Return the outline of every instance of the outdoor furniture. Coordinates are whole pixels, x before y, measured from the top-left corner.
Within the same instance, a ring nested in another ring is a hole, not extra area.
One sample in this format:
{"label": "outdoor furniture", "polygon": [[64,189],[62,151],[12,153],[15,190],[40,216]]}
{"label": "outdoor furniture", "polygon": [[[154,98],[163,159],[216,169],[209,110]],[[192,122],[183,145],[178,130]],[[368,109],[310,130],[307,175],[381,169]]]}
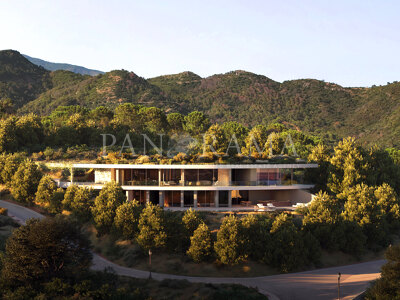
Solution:
{"label": "outdoor furniture", "polygon": [[266,209],[268,208],[261,203],[258,203],[256,206],[256,208],[261,209],[259,210]]}
{"label": "outdoor furniture", "polygon": [[250,206],[251,205],[251,201],[242,201],[239,203],[243,206]]}

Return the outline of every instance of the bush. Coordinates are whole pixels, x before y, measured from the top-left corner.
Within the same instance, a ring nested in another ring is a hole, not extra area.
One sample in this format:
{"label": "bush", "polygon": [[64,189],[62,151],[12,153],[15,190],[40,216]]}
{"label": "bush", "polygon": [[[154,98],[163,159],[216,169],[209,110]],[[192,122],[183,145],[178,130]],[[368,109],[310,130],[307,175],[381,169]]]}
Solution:
{"label": "bush", "polygon": [[54,180],[49,176],[45,176],[40,180],[36,196],[36,202],[44,206],[49,212],[53,213],[57,213],[61,212],[63,196],[64,196],[64,191],[61,189],[57,189],[57,186]]}
{"label": "bush", "polygon": [[118,183],[112,181],[106,184],[100,192],[96,198],[94,202],[94,206],[92,209],[93,218],[99,235],[109,233],[113,225],[117,209],[120,205],[126,201],[126,197],[121,187]]}
{"label": "bush", "polygon": [[90,243],[87,238],[83,236],[78,226],[64,218],[46,218],[41,220],[35,219],[28,220],[27,224],[14,231],[7,242],[1,277],[2,281],[7,283],[12,286],[34,286],[47,281],[52,277],[66,278],[87,270],[91,263],[92,255],[90,251]]}
{"label": "bush", "polygon": [[193,235],[190,239],[191,242],[190,247],[187,253],[193,260],[193,261],[198,263],[203,261],[207,261],[211,257],[212,253],[212,242],[211,233],[208,227],[205,223],[201,223],[195,231]]}
{"label": "bush", "polygon": [[7,216],[8,212],[8,210],[6,208],[0,207],[0,215]]}
{"label": "bush", "polygon": [[136,237],[138,233],[138,229],[139,219],[142,209],[142,208],[138,201],[134,200],[132,201],[126,202],[119,206],[116,211],[116,215],[114,219],[114,225],[117,230],[121,233],[124,238],[132,240]]}
{"label": "bush", "polygon": [[91,209],[93,205],[93,190],[85,187],[79,187],[75,185],[70,185],[67,189],[65,193],[64,198],[62,202],[64,209],[70,210],[78,219],[82,221],[86,221],[90,219],[91,215]]}
{"label": "bush", "polygon": [[274,267],[279,268],[283,272],[288,272],[305,265],[308,261],[307,255],[303,239],[300,232],[297,229],[288,215],[283,213],[278,216],[272,224],[271,233],[272,242],[270,246],[269,256],[267,257],[268,261],[266,261]]}
{"label": "bush", "polygon": [[240,222],[236,216],[231,215],[224,218],[217,234],[217,240],[214,246],[215,251],[220,262],[224,264],[234,265],[242,261],[246,258],[244,241],[243,234],[243,229]]}
{"label": "bush", "polygon": [[137,237],[137,242],[142,248],[147,250],[152,249],[152,250],[165,247],[167,239],[167,235],[165,231],[164,224],[163,211],[158,205],[154,205],[149,203],[143,210],[140,216],[139,223],[139,234]]}
{"label": "bush", "polygon": [[381,268],[381,276],[367,291],[365,297],[366,300],[381,299],[400,299],[400,284],[399,286],[400,278],[400,245],[395,246],[391,246],[386,250],[385,257],[387,261]]}
{"label": "bush", "polygon": [[17,172],[14,174],[13,179],[11,184],[12,194],[13,197],[16,201],[28,204],[32,204],[35,199],[35,195],[42,175],[40,171],[38,170],[37,165],[28,159],[19,165]]}

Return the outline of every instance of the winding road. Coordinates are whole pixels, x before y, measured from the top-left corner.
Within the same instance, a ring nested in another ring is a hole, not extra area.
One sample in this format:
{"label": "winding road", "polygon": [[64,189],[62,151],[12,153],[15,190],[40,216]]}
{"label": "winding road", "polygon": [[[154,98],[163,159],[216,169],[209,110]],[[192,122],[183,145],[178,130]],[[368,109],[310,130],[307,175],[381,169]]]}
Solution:
{"label": "winding road", "polygon": [[[337,276],[339,272],[342,274],[341,279],[340,299],[352,299],[365,290],[371,280],[378,278],[380,274],[380,268],[385,261],[383,260],[377,260],[368,262],[344,266],[314,270],[310,271],[270,276],[245,278],[207,277],[195,277],[156,273],[152,273],[152,277],[157,280],[168,279],[185,279],[191,282],[217,283],[236,283],[251,287],[255,287],[262,293],[268,296],[270,300],[278,299],[285,300],[297,299],[302,300],[317,299],[337,299],[338,295]],[[120,266],[107,260],[94,253],[92,268],[96,270],[102,270],[107,267],[113,268],[117,274],[131,277],[142,278],[148,278],[150,272]],[[8,209],[8,214],[18,222],[24,224],[30,218],[43,218],[44,216],[30,209],[8,202],[0,200],[0,207],[4,207]]]}

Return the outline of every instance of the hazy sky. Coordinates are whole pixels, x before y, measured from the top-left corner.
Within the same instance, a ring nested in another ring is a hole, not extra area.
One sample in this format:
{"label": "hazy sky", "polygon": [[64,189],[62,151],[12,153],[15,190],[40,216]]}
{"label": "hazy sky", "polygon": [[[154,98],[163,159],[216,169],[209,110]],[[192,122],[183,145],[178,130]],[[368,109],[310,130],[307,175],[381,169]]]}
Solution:
{"label": "hazy sky", "polygon": [[367,86],[400,80],[400,1],[278,1],[187,1],[84,1],[34,1],[2,0],[0,4],[0,49],[14,49],[31,56],[54,62],[65,62],[105,71],[124,68],[146,78],[190,70],[204,77],[214,74],[240,69],[264,75],[278,81],[303,78],[314,78],[338,83],[345,86]]}

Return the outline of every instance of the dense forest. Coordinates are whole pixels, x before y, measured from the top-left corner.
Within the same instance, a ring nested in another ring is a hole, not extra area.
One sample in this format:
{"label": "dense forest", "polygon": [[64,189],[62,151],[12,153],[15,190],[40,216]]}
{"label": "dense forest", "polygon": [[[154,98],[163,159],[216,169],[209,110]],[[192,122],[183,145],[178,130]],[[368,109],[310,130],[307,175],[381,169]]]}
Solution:
{"label": "dense forest", "polygon": [[296,129],[330,140],[336,140],[348,136],[354,136],[367,145],[377,143],[385,147],[399,146],[400,128],[399,110],[400,84],[396,82],[381,86],[375,86],[368,88],[345,88],[335,84],[313,79],[292,80],[280,83],[266,77],[243,71],[235,71],[203,78],[190,72],[145,79],[131,72],[123,70],[117,70],[94,76],[82,75],[66,71],[57,71],[51,72],[30,62],[15,50],[0,51],[0,109],[2,113],[11,112],[19,114],[34,113],[43,116],[48,115],[59,106],[76,105],[92,109],[102,105],[112,110],[122,103],[140,104],[146,107],[155,106],[167,113],[178,112],[186,115],[195,110],[205,113],[213,123],[236,121],[248,127],[260,124],[265,125],[278,122],[292,129]]}

